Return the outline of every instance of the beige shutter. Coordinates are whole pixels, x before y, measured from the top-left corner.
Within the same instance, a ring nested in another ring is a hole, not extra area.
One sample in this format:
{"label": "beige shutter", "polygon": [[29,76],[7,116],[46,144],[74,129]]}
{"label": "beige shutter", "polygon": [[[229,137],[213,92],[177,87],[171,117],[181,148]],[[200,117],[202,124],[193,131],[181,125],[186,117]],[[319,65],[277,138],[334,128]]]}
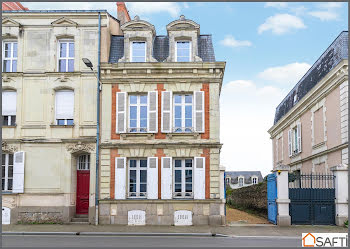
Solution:
{"label": "beige shutter", "polygon": [[197,91],[195,92],[194,93],[194,125],[195,131],[200,133],[204,133],[204,91]]}
{"label": "beige shutter", "polygon": [[290,130],[292,129],[288,130],[288,145],[289,157],[291,157],[293,153],[293,151],[291,150],[293,150],[292,146],[293,148],[292,143],[292,130]]}
{"label": "beige shutter", "polygon": [[147,121],[148,127],[148,132],[155,133],[159,132],[158,131],[158,92],[156,91],[149,91],[148,94],[148,117]]}
{"label": "beige shutter", "polygon": [[25,156],[25,152],[21,151],[14,153],[14,157],[13,174],[13,193],[24,193],[24,170]]}
{"label": "beige shutter", "polygon": [[301,151],[301,144],[302,146],[301,141],[301,125],[300,122],[297,126],[297,134],[298,148],[298,153],[302,152]]}
{"label": "beige shutter", "polygon": [[172,199],[172,158],[170,157],[162,157],[161,162],[162,166],[161,171],[161,199]]}
{"label": "beige shutter", "polygon": [[63,90],[59,91],[56,91],[56,119],[74,119],[74,91],[70,90]]}
{"label": "beige shutter", "polygon": [[158,199],[158,157],[148,157],[147,168],[147,199]]}
{"label": "beige shutter", "polygon": [[172,129],[172,92],[170,91],[163,91],[162,94],[162,104],[161,109],[162,107],[161,120],[161,131],[164,133],[170,133]]}
{"label": "beige shutter", "polygon": [[116,133],[125,133],[126,131],[126,105],[127,93],[125,92],[117,92],[116,95]]}
{"label": "beige shutter", "polygon": [[195,157],[194,160],[194,178],[193,182],[194,192],[194,199],[205,199],[205,157]]}
{"label": "beige shutter", "polygon": [[126,195],[126,158],[124,157],[116,157],[115,160],[115,199],[125,199]]}
{"label": "beige shutter", "polygon": [[16,113],[16,92],[14,91],[3,91],[2,94],[2,114],[3,116],[14,115],[15,117]]}

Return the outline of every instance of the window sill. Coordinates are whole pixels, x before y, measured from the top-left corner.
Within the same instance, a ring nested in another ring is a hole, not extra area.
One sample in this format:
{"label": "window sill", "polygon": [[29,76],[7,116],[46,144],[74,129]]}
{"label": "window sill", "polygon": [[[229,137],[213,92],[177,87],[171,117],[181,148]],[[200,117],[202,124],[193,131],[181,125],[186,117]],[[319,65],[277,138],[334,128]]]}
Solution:
{"label": "window sill", "polygon": [[4,195],[16,194],[18,193],[14,193],[10,191],[2,191],[3,196]]}
{"label": "window sill", "polygon": [[16,125],[10,125],[4,126],[3,124],[2,128],[15,128],[18,126]]}
{"label": "window sill", "polygon": [[120,136],[124,139],[128,137],[148,137],[149,140],[150,138],[154,137],[155,133],[139,132],[131,132],[129,133],[121,133]]}
{"label": "window sill", "polygon": [[295,153],[290,156],[290,158],[294,158],[301,154],[301,152],[297,152],[299,153]]}
{"label": "window sill", "polygon": [[51,124],[50,127],[53,128],[72,128],[76,125],[59,125]]}
{"label": "window sill", "polygon": [[183,132],[179,133],[181,132],[177,133],[167,133],[167,137],[171,139],[173,137],[186,137],[190,136],[196,138],[198,138],[200,135],[200,133],[190,132],[187,133]]}

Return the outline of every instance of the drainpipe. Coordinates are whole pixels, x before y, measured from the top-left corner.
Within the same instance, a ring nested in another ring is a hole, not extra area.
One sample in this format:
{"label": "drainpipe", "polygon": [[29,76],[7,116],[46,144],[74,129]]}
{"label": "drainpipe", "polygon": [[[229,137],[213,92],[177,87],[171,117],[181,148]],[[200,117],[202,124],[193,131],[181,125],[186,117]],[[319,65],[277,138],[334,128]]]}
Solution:
{"label": "drainpipe", "polygon": [[96,144],[96,170],[95,191],[95,225],[98,225],[99,217],[98,213],[99,197],[99,151],[100,131],[100,93],[101,89],[100,80],[100,61],[101,47],[100,49],[101,41],[101,14],[102,13],[98,12],[98,55],[97,76],[97,123]]}

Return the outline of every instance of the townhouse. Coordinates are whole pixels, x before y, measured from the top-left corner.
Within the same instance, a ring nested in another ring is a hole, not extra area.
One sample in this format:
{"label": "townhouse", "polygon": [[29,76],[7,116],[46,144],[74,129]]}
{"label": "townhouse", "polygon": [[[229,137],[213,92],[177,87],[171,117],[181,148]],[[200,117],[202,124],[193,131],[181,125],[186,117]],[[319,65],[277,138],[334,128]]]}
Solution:
{"label": "townhouse", "polygon": [[156,35],[155,27],[150,23],[137,17],[121,26],[122,35],[113,35],[111,39],[109,61],[101,64],[102,101],[101,110],[101,157],[99,219],[99,224],[161,225],[225,224],[224,174],[220,166],[220,118],[219,99],[226,62],[216,62],[211,35],[200,34],[200,25],[182,16],[166,26],[167,36]]}
{"label": "townhouse", "polygon": [[275,115],[274,124],[268,131],[272,139],[273,157],[273,166],[274,170],[278,165],[286,165],[290,166],[290,171],[294,172],[298,175],[303,174],[331,174],[330,168],[342,164],[348,165],[348,32],[344,31],[338,36],[289,93],[281,103],[277,106]]}
{"label": "townhouse", "polygon": [[260,171],[226,171],[225,174],[225,180],[226,186],[227,186],[233,189],[254,185],[262,182],[263,178]]}
{"label": "townhouse", "polygon": [[[18,222],[69,222],[75,215],[82,215],[92,222],[94,220],[96,163],[97,85],[96,75],[81,62],[83,57],[89,58],[97,69],[99,52],[101,61],[108,62],[110,35],[121,35],[120,22],[103,10],[77,11],[72,10],[62,11],[57,10],[37,11],[31,10],[23,11],[2,11],[2,116],[3,120],[2,137],[2,202],[3,222],[14,224]],[[97,46],[101,39],[101,47]]]}

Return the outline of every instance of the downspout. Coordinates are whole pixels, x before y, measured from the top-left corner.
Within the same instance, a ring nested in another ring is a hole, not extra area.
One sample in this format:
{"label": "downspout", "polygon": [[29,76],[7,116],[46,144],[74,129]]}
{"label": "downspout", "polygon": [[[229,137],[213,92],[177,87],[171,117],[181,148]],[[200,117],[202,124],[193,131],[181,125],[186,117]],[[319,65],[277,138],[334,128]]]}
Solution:
{"label": "downspout", "polygon": [[99,209],[98,207],[99,203],[98,198],[99,200],[99,152],[100,130],[100,93],[101,89],[100,80],[100,63],[101,47],[100,49],[101,41],[101,14],[102,13],[98,12],[98,53],[97,74],[97,123],[96,144],[96,170],[95,191],[95,225],[98,225],[99,219]]}

